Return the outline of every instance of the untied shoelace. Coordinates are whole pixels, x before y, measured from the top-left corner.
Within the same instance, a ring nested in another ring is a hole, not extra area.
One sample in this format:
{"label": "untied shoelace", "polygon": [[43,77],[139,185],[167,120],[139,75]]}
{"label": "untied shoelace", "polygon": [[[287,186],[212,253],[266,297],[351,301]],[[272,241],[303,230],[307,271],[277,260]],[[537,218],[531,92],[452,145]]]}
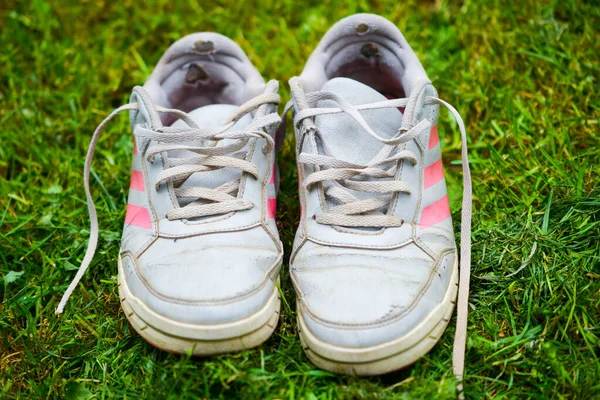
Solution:
{"label": "untied shoelace", "polygon": [[[284,109],[284,117],[293,106],[295,101],[298,107],[294,116],[294,124],[302,133],[297,142],[299,148],[298,163],[322,166],[329,168],[315,171],[306,178],[304,183],[306,187],[328,180],[333,180],[340,185],[327,187],[326,194],[342,204],[331,207],[326,211],[316,215],[317,222],[330,225],[372,227],[389,227],[400,226],[403,222],[399,217],[383,214],[380,210],[389,204],[391,196],[381,196],[361,200],[349,193],[346,189],[376,193],[410,192],[410,187],[404,182],[396,180],[368,181],[352,180],[349,178],[392,178],[394,173],[382,167],[391,162],[405,160],[414,164],[417,160],[413,153],[405,150],[394,153],[395,148],[416,138],[422,133],[431,129],[431,121],[422,120],[413,126],[412,122],[419,95],[426,86],[431,85],[429,81],[423,80],[416,83],[414,93],[408,98],[396,99],[355,106],[336,94],[329,92],[313,92],[305,93],[298,78],[292,78],[290,82],[292,97]],[[424,105],[438,104],[447,108],[452,114],[457,122],[461,136],[461,152],[463,175],[463,194],[461,218],[461,242],[458,296],[456,308],[457,318],[453,354],[453,372],[457,380],[458,398],[464,399],[463,383],[468,315],[468,306],[471,260],[472,185],[468,159],[467,138],[464,123],[459,113],[452,105],[436,97],[429,96],[424,99]],[[305,133],[318,133],[314,120],[315,116],[344,113],[350,116],[375,139],[384,144],[383,150],[366,165],[355,164],[340,160],[331,155],[323,141],[325,155],[300,152]],[[405,107],[399,134],[391,138],[383,138],[373,131],[362,116],[359,111],[399,107]],[[327,108],[314,108],[320,100],[334,100],[339,107]]]}
{"label": "untied shoelace", "polygon": [[[156,143],[147,147],[144,155],[151,163],[156,155],[175,150],[185,150],[198,154],[198,157],[168,158],[168,167],[159,174],[155,183],[156,187],[168,181],[180,183],[194,173],[223,168],[237,168],[258,179],[258,168],[250,162],[236,157],[251,138],[263,139],[267,142],[262,152],[269,155],[274,149],[274,139],[264,130],[280,123],[281,119],[276,111],[266,114],[266,106],[279,104],[280,98],[276,91],[277,85],[276,81],[269,81],[266,92],[241,105],[222,127],[200,127],[183,111],[161,107],[153,104],[147,92],[141,87],[135,87],[134,91],[145,105],[150,117],[150,127],[138,124],[135,128],[135,137]],[[167,213],[166,218],[170,220],[199,217],[249,209],[253,204],[230,194],[239,188],[239,181],[228,182],[215,189],[199,187],[175,187],[175,193],[178,198],[191,198],[198,199],[182,207],[176,207]],[[97,214],[90,188],[90,173],[94,152],[99,138],[109,121],[122,112],[140,109],[139,103],[130,103],[117,108],[101,122],[93,134],[87,154],[84,169],[84,184],[90,220],[90,234],[86,253],[76,275],[65,292],[55,312],[61,315],[71,295],[88,268],[95,254],[99,233]],[[158,113],[164,113],[176,116],[187,124],[187,127],[162,126]],[[233,127],[241,117],[256,110],[256,115],[251,123],[240,130],[226,131]],[[179,144],[179,143],[201,141],[207,145],[201,146]],[[217,141],[229,140],[226,145],[216,146]]]}

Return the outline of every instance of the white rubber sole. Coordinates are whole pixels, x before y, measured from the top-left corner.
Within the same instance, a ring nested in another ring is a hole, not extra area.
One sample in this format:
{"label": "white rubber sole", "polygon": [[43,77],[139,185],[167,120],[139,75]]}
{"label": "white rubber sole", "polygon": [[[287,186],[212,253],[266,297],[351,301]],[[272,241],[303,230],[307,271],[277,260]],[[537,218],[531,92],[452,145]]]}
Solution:
{"label": "white rubber sole", "polygon": [[274,331],[277,325],[280,311],[280,298],[277,286],[264,307],[252,315],[238,321],[228,323],[199,325],[172,320],[155,312],[131,293],[124,278],[120,256],[118,280],[121,305],[127,319],[139,335],[155,347],[173,353],[206,356],[239,351],[255,347],[266,341]]}
{"label": "white rubber sole", "polygon": [[436,307],[426,320],[405,335],[392,341],[374,346],[359,348],[349,348],[329,344],[317,338],[308,328],[300,312],[298,314],[299,334],[305,353],[312,363],[321,369],[340,374],[367,376],[386,374],[401,369],[410,365],[429,352],[439,340],[450,320],[456,302],[458,279],[458,260],[454,266],[450,284],[442,302]]}

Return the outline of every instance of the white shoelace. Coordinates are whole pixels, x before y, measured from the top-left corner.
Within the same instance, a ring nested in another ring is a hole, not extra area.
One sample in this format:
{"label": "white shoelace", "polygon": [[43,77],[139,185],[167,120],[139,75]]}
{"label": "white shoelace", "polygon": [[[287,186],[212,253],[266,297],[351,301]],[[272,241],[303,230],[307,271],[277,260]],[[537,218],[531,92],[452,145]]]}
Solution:
{"label": "white shoelace", "polygon": [[[397,161],[405,160],[414,164],[417,160],[415,154],[406,150],[397,151],[399,146],[412,140],[432,128],[431,122],[423,120],[412,127],[412,122],[418,96],[401,99],[388,100],[375,103],[355,106],[336,94],[329,92],[315,92],[305,93],[295,77],[290,81],[293,98],[301,109],[294,115],[294,125],[302,132],[297,141],[299,163],[316,165],[317,169],[306,178],[304,184],[307,188],[320,182],[333,181],[334,185],[325,186],[324,194],[339,204],[329,208],[316,216],[316,221],[322,224],[355,227],[392,227],[402,225],[403,221],[398,217],[386,214],[394,193],[410,193],[410,188],[407,183],[394,179]],[[436,97],[425,97],[425,105],[438,104],[443,105],[452,113],[458,124],[462,143],[463,193],[461,224],[461,247],[456,330],[453,351],[453,372],[457,380],[457,389],[460,399],[464,398],[463,387],[466,341],[471,260],[472,185],[468,160],[467,139],[464,123],[458,111],[448,103]],[[335,158],[328,149],[326,143],[321,138],[320,142],[323,147],[324,155],[302,152],[302,146],[305,134],[319,136],[314,120],[315,116],[332,114],[345,113],[353,118],[373,138],[384,144],[382,150],[366,165],[351,163]],[[380,137],[367,123],[359,111],[400,107],[405,107],[399,135],[388,139]],[[363,192],[383,194],[362,201],[346,189]],[[334,100],[340,107],[332,108],[315,108],[320,100]],[[414,93],[419,93],[426,86],[431,84],[427,81],[420,81]],[[283,111],[285,116],[293,104],[290,100]],[[384,167],[390,163],[395,164],[388,168]]]}
{"label": "white shoelace", "polygon": [[[167,166],[158,176],[155,183],[157,189],[162,183],[173,182],[175,193],[178,199],[192,199],[191,203],[171,209],[165,217],[170,220],[185,219],[245,210],[255,207],[252,203],[231,194],[238,193],[240,179],[227,182],[215,189],[200,187],[180,187],[182,183],[194,173],[226,168],[238,169],[258,179],[258,169],[254,164],[241,158],[245,152],[240,152],[252,138],[265,139],[266,143],[262,151],[269,156],[274,149],[274,140],[264,129],[280,123],[281,119],[276,112],[267,114],[268,104],[279,104],[280,98],[277,93],[264,93],[241,105],[222,127],[199,127],[185,112],[153,105],[147,92],[141,86],[133,89],[145,103],[152,122],[152,129],[138,124],[135,128],[135,135],[141,142],[145,139],[153,142],[143,154],[150,163],[157,154],[178,150],[186,150],[199,156],[180,158],[168,157]],[[90,173],[94,152],[99,138],[109,121],[122,112],[140,108],[136,102],[118,108],[102,121],[93,134],[86,158],[84,169],[84,184],[90,219],[90,235],[85,255],[76,275],[65,292],[54,313],[61,314],[69,298],[85,273],[95,254],[99,233],[97,214],[90,190]],[[164,113],[176,116],[188,125],[186,127],[162,126],[157,113]],[[256,110],[256,115],[252,122],[240,130],[226,131],[234,126],[237,121],[247,114]],[[201,142],[203,146],[196,146],[177,144],[187,142]],[[229,140],[225,145],[216,147],[216,143],[223,140]],[[276,82],[272,81],[267,84],[268,88],[276,87]]]}

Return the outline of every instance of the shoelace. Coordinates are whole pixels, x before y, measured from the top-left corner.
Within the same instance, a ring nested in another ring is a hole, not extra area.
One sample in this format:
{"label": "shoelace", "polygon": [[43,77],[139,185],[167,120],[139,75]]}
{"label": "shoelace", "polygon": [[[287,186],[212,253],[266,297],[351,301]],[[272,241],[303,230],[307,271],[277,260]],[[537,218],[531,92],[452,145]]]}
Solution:
{"label": "shoelace", "polygon": [[[432,127],[429,121],[423,120],[414,126],[411,126],[418,96],[401,99],[388,100],[375,103],[355,106],[334,93],[326,92],[314,92],[304,93],[297,79],[293,78],[290,82],[293,98],[301,109],[294,115],[294,126],[301,128],[301,136],[297,141],[299,163],[316,165],[328,169],[319,169],[307,176],[304,183],[307,188],[319,182],[334,181],[338,186],[328,186],[324,193],[340,203],[317,215],[316,221],[323,224],[345,226],[378,227],[389,227],[400,226],[403,222],[399,217],[383,214],[383,210],[389,206],[392,193],[404,192],[410,194],[410,187],[404,182],[394,179],[394,172],[389,168],[381,168],[389,163],[404,160],[416,164],[416,156],[412,152],[404,150],[393,153],[399,146],[412,140]],[[461,135],[462,146],[463,194],[461,221],[461,246],[456,329],[453,350],[453,372],[457,380],[457,389],[460,399],[464,398],[463,381],[465,358],[471,259],[472,186],[468,156],[466,131],[463,120],[457,110],[447,102],[436,97],[425,97],[425,105],[438,104],[447,108],[453,115],[458,124]],[[384,144],[382,150],[366,165],[355,164],[340,160],[331,155],[325,142],[321,141],[325,155],[306,153],[301,148],[305,134],[319,135],[313,117],[320,115],[335,114],[345,113],[353,118],[370,136]],[[405,107],[399,135],[389,139],[383,138],[373,131],[361,115],[360,110]],[[365,200],[360,200],[345,189],[373,193],[385,193],[383,195]],[[334,100],[340,107],[332,108],[313,108],[321,100]],[[418,93],[431,82],[423,81],[417,83],[415,92]],[[284,110],[284,117],[294,103],[290,100]],[[388,179],[378,181],[364,180],[371,178],[381,178]]]}
{"label": "shoelace", "polygon": [[[236,168],[258,179],[258,168],[250,162],[239,158],[239,151],[243,149],[251,138],[266,139],[266,146],[262,149],[265,154],[270,154],[274,149],[274,139],[263,129],[279,124],[281,120],[277,112],[266,114],[266,107],[270,104],[279,104],[280,98],[277,93],[264,93],[241,105],[222,127],[199,127],[185,112],[153,105],[147,92],[141,87],[135,87],[134,91],[140,96],[148,109],[152,123],[152,129],[138,124],[135,129],[136,138],[149,140],[158,143],[150,145],[143,154],[150,163],[157,154],[178,150],[188,150],[199,156],[180,158],[168,158],[167,167],[158,176],[155,183],[157,188],[163,183],[170,181],[178,186],[194,173],[224,168]],[[175,193],[178,199],[188,198],[197,199],[182,207],[176,207],[167,213],[166,218],[171,220],[192,218],[250,209],[255,205],[230,194],[238,191],[239,180],[228,182],[214,189],[200,187],[175,187]],[[99,124],[92,137],[85,161],[84,172],[84,184],[90,220],[90,235],[85,255],[76,275],[65,292],[54,313],[61,314],[70,296],[85,273],[95,254],[99,233],[97,214],[90,190],[90,173],[94,152],[99,138],[109,121],[122,112],[139,109],[138,103],[130,103],[122,106],[115,110]],[[164,113],[176,116],[187,124],[187,127],[166,127],[161,124],[157,113]],[[240,118],[255,110],[257,114],[252,122],[240,130],[225,131],[233,127]],[[205,146],[182,145],[177,143],[194,142],[201,141]],[[228,139],[232,141],[222,146],[216,146],[216,142]],[[267,88],[272,88],[277,85],[272,81],[267,84]]]}

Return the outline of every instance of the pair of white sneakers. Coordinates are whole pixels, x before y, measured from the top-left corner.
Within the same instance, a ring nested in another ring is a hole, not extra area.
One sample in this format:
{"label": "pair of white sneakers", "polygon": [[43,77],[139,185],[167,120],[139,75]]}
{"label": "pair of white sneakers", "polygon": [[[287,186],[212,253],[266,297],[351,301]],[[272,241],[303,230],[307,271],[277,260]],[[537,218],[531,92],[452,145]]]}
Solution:
{"label": "pair of white sneakers", "polygon": [[[344,19],[333,26],[310,57],[301,75],[290,80],[293,113],[301,209],[300,221],[289,263],[291,276],[297,295],[298,332],[307,356],[318,367],[338,373],[362,375],[382,374],[410,365],[432,348],[447,326],[458,294],[458,317],[453,368],[459,380],[463,376],[470,258],[471,188],[464,127],[458,112],[438,97],[419,60],[395,25],[377,15],[359,14]],[[95,131],[85,163],[85,187],[91,220],[91,233],[87,252],[80,269],[56,310],[59,314],[93,258],[98,238],[98,221],[88,181],[95,145],[107,122],[121,111],[129,111],[134,142],[130,189],[118,267],[119,290],[123,311],[136,331],[152,345],[171,352],[209,355],[251,348],[263,343],[275,330],[280,312],[279,274],[284,252],[275,221],[279,176],[274,156],[285,134],[280,129],[278,82],[265,81],[236,43],[215,33],[198,33],[184,37],[168,49],[143,87],[134,87],[130,103],[114,111]],[[440,103],[455,115],[462,135],[464,180],[460,288],[458,260],[436,126]]]}

